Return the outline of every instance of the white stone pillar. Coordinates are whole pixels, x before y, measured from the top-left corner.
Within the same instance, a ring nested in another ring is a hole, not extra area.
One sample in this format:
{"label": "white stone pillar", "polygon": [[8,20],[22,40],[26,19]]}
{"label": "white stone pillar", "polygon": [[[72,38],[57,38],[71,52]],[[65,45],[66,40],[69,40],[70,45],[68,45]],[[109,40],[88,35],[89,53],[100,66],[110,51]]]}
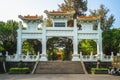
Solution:
{"label": "white stone pillar", "polygon": [[98,24],[98,39],[96,40],[95,41],[97,45],[97,51],[98,59],[102,60],[103,58],[102,43],[102,31],[100,25],[100,21]]}
{"label": "white stone pillar", "polygon": [[114,54],[115,53],[111,52],[111,61],[113,61]]}
{"label": "white stone pillar", "polygon": [[99,20],[98,26],[99,34],[98,45],[99,43],[99,48],[100,60],[102,60],[103,56],[102,43],[102,33],[100,21]]}
{"label": "white stone pillar", "polygon": [[94,59],[93,58],[93,52],[91,52],[90,55],[90,60]]}
{"label": "white stone pillar", "polygon": [[77,31],[77,27],[76,18],[74,21],[74,30],[73,43],[73,56],[72,61],[80,61],[80,57],[78,53],[78,37],[77,33],[78,35]]}
{"label": "white stone pillar", "polygon": [[97,55],[100,54],[99,51],[99,44],[98,40],[96,40],[97,48]]}
{"label": "white stone pillar", "polygon": [[96,42],[97,46],[97,59],[100,60],[101,58],[100,47],[100,45],[99,40],[93,40]]}
{"label": "white stone pillar", "polygon": [[42,52],[41,56],[40,61],[48,61],[46,51],[46,21],[45,19],[43,23],[42,36]]}
{"label": "white stone pillar", "polygon": [[67,21],[65,21],[65,26],[67,29],[68,26]]}
{"label": "white stone pillar", "polygon": [[39,51],[37,54],[36,61],[39,61],[40,53]]}
{"label": "white stone pillar", "polygon": [[99,43],[99,47],[100,59],[102,60],[103,59],[103,55],[102,46],[102,40],[100,39]]}
{"label": "white stone pillar", "polygon": [[52,18],[53,27],[55,27],[55,22]]}
{"label": "white stone pillar", "polygon": [[83,56],[81,51],[80,53],[80,58],[81,62],[83,60]]}
{"label": "white stone pillar", "polygon": [[22,22],[19,22],[19,29],[17,31],[17,54],[21,54],[22,52]]}

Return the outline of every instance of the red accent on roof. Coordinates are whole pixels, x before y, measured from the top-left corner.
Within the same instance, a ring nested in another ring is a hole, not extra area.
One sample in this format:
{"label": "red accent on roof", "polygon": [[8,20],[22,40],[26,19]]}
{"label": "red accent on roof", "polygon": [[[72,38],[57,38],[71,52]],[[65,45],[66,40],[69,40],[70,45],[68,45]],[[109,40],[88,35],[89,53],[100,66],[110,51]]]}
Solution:
{"label": "red accent on roof", "polygon": [[19,15],[19,17],[26,18],[42,18],[42,16],[34,15],[36,16],[30,15],[25,16]]}
{"label": "red accent on roof", "polygon": [[49,11],[45,10],[44,12],[46,13],[55,14],[65,14],[74,13],[74,11],[69,12],[67,11],[61,11],[57,10],[59,11],[52,10],[54,11]]}
{"label": "red accent on roof", "polygon": [[28,18],[39,18],[39,16],[38,15],[32,16],[28,15],[23,17]]}
{"label": "red accent on roof", "polygon": [[69,13],[66,11],[53,11],[55,10],[48,12],[50,13]]}
{"label": "red accent on roof", "polygon": [[80,18],[85,19],[97,19],[101,17],[97,16],[79,16]]}

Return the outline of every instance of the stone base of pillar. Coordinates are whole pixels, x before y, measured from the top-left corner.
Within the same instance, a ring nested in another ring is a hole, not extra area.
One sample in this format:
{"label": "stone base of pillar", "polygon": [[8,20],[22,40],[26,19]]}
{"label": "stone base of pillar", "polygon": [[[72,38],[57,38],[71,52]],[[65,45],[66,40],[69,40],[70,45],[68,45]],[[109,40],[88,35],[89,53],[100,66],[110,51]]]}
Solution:
{"label": "stone base of pillar", "polygon": [[41,53],[40,61],[48,61],[47,56],[48,55],[42,54]]}
{"label": "stone base of pillar", "polygon": [[97,54],[97,60],[102,60],[102,58],[101,54]]}
{"label": "stone base of pillar", "polygon": [[104,54],[100,54],[100,60],[102,61],[104,56],[102,55]]}
{"label": "stone base of pillar", "polygon": [[72,62],[73,61],[80,61],[79,54],[73,54]]}
{"label": "stone base of pillar", "polygon": [[20,55],[22,54],[15,54],[15,61],[20,61]]}

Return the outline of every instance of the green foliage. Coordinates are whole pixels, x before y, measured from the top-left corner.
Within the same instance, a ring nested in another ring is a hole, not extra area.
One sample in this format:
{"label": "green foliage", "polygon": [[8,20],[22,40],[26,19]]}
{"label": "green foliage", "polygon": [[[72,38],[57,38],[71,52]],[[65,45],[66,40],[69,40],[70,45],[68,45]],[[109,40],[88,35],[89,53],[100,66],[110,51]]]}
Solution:
{"label": "green foliage", "polygon": [[18,67],[14,68],[10,68],[10,71],[28,71],[30,69],[28,67],[20,68],[16,68]]}
{"label": "green foliage", "polygon": [[52,60],[57,60],[58,58],[58,56],[56,52],[53,52],[52,55]]}
{"label": "green foliage", "polygon": [[107,30],[111,28],[113,23],[114,23],[115,19],[113,15],[111,14],[108,18],[108,13],[110,10],[106,8],[105,7],[104,5],[100,5],[100,8],[97,10],[90,10],[90,15],[93,16],[100,16],[101,24],[102,31],[103,30]]}
{"label": "green foliage", "polygon": [[62,53],[62,59],[63,61],[66,60],[66,56],[65,53]]}
{"label": "green foliage", "polygon": [[78,17],[76,16],[84,15],[84,12],[88,11],[87,10],[87,0],[65,0],[63,1],[65,2],[60,5],[58,5],[61,11],[75,11],[74,18]]}
{"label": "green foliage", "polygon": [[0,43],[4,49],[4,51],[9,51],[7,52],[11,54],[16,52],[16,46],[17,40],[16,39],[17,35],[17,31],[16,33],[18,26],[18,22],[12,20],[8,20],[10,21],[4,22],[0,21],[0,42],[2,43]]}
{"label": "green foliage", "polygon": [[53,45],[56,44],[59,38],[58,37],[54,37],[49,39],[48,38],[47,45],[47,49],[48,59],[51,60],[52,60],[52,56],[56,49],[57,48]]}
{"label": "green foliage", "polygon": [[22,52],[25,53],[29,52],[30,55],[38,54],[36,53],[39,52],[41,53],[41,48],[42,50],[41,44],[42,43],[35,39],[29,39],[25,41],[24,40],[22,47]]}
{"label": "green foliage", "polygon": [[102,71],[100,70],[104,71],[108,71],[108,68],[91,68],[91,72],[93,71],[96,72],[94,71],[99,70]]}
{"label": "green foliage", "polygon": [[48,17],[46,21],[47,22],[46,25],[48,27],[52,27],[53,25],[52,20]]}
{"label": "green foliage", "polygon": [[29,73],[29,71],[30,71],[28,67],[20,68],[14,67],[16,68],[11,68],[9,69],[9,73]]}
{"label": "green foliage", "polygon": [[88,39],[84,39],[86,40],[82,40],[82,43],[81,41],[78,47],[79,51],[80,54],[80,50],[84,55],[90,55],[90,52],[94,52],[92,53],[95,54],[97,53],[97,46],[95,41]]}
{"label": "green foliage", "polygon": [[104,74],[108,73],[108,68],[91,68],[91,72],[98,74]]}
{"label": "green foliage", "polygon": [[52,60],[51,53],[50,54],[48,50],[47,49],[47,54],[48,60]]}
{"label": "green foliage", "polygon": [[24,53],[30,52],[28,53],[32,54],[33,54],[34,51],[33,46],[33,45],[27,40],[23,42],[22,51]]}
{"label": "green foliage", "polygon": [[110,30],[104,31],[103,34],[103,52],[108,55],[112,54],[111,53],[111,52],[115,53],[116,56],[116,53],[120,52],[120,34],[119,36],[120,32],[120,29],[112,29]]}
{"label": "green foliage", "polygon": [[71,56],[70,55],[72,54],[70,54],[73,50],[72,40],[65,37],[60,38],[58,37],[55,37],[48,39],[47,44],[47,53],[49,56],[48,56],[50,60],[50,54],[51,55],[55,52],[57,52],[54,50],[57,50],[57,47],[64,47],[64,51],[63,51],[65,56],[65,60],[70,60]]}
{"label": "green foliage", "polygon": [[42,28],[38,28],[38,30],[42,30]]}
{"label": "green foliage", "polygon": [[54,37],[49,39],[48,38],[47,45],[47,49],[51,52],[49,53],[53,52],[53,51],[55,48],[54,44],[56,44],[59,38],[58,37]]}
{"label": "green foliage", "polygon": [[0,45],[0,51],[4,51],[4,49],[2,45]]}
{"label": "green foliage", "polygon": [[64,52],[64,56],[65,60],[71,60],[71,52],[73,52],[73,45],[72,40],[68,38],[65,38],[63,39],[61,44],[64,44],[65,45]]}
{"label": "green foliage", "polygon": [[64,50],[63,59],[66,60],[71,60],[69,59],[70,53],[71,49],[70,51],[69,46],[68,48],[66,44],[66,48]]}
{"label": "green foliage", "polygon": [[47,51],[48,56],[48,60],[57,60],[58,58],[58,54],[56,52],[59,50],[55,49],[54,48],[53,52],[49,51]]}

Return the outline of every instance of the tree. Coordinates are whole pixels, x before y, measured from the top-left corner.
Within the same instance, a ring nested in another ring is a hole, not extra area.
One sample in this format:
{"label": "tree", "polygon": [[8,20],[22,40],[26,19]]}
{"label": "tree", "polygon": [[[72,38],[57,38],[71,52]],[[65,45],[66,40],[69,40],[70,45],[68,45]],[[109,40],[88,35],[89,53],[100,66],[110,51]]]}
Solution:
{"label": "tree", "polygon": [[52,20],[48,17],[46,21],[46,26],[48,27],[52,27]]}
{"label": "tree", "polygon": [[27,40],[23,42],[22,49],[22,51],[25,55],[28,51],[30,53],[28,54],[33,54],[34,51],[33,46],[29,41],[30,40]]}
{"label": "tree", "polygon": [[1,45],[4,49],[3,53],[5,53],[5,51],[7,51],[11,54],[15,53],[16,51],[16,44],[17,40],[16,39],[17,35],[17,31],[16,31],[18,27],[18,22],[11,20],[7,21],[6,23],[1,21],[0,24],[0,43]]}
{"label": "tree", "polygon": [[102,31],[107,30],[111,28],[113,23],[114,23],[115,19],[113,15],[111,14],[109,17],[108,14],[110,10],[106,8],[105,7],[104,5],[100,5],[100,8],[97,10],[90,10],[90,16],[100,16],[101,24],[101,29],[104,30]]}
{"label": "tree", "polygon": [[1,21],[0,22],[0,52],[3,52],[4,50],[2,38],[3,38],[3,32],[4,32],[6,31],[2,28],[5,26],[5,22]]}
{"label": "tree", "polygon": [[90,52],[94,52],[92,53],[95,54],[97,53],[97,46],[96,42],[90,39],[85,39],[81,41],[78,47],[79,51],[79,54],[81,50],[83,54],[86,55],[90,55]]}
{"label": "tree", "polygon": [[47,44],[47,52],[49,56],[48,56],[50,60],[52,58],[50,56],[55,54],[53,54],[57,49],[57,47],[62,47],[64,50],[64,60],[70,60],[71,56],[70,54],[73,50],[72,40],[65,37],[59,37],[61,38],[57,37],[53,37],[53,38],[48,39]]}
{"label": "tree", "polygon": [[75,13],[73,17],[73,18],[77,18],[77,16],[84,15],[86,15],[83,13],[87,11],[87,0],[65,0],[63,1],[65,2],[60,5],[58,5],[60,10],[63,11],[75,11]]}
{"label": "tree", "polygon": [[[58,5],[60,10],[65,12],[68,11],[68,12],[75,11],[75,14],[73,15],[73,19],[76,19],[77,17],[78,16],[85,15],[85,13],[87,10],[87,0],[65,0],[63,1],[65,2],[60,5]],[[67,42],[65,42],[64,56],[65,54],[66,60],[69,60],[70,59],[69,54],[70,56],[70,51],[71,53],[73,49],[71,49],[72,47],[72,42],[69,38]],[[74,23],[74,21],[73,20],[69,20],[68,22],[68,26],[72,27]],[[68,39],[66,38],[62,39],[65,41]]]}
{"label": "tree", "polygon": [[70,60],[71,58],[71,52],[73,52],[73,44],[71,39],[65,37],[63,38],[62,39],[60,44],[64,44],[64,48],[65,46],[64,51],[64,57],[65,59],[63,60]]}
{"label": "tree", "polygon": [[103,34],[103,51],[105,54],[110,55],[112,51],[116,56],[116,53],[120,52],[120,34],[119,36],[120,32],[120,29],[109,29],[111,30],[104,31]]}
{"label": "tree", "polygon": [[42,53],[42,47],[41,42],[36,39],[28,39],[24,41],[22,47],[22,51],[25,55],[28,51],[29,53],[29,54],[33,55],[38,53],[38,52]]}

